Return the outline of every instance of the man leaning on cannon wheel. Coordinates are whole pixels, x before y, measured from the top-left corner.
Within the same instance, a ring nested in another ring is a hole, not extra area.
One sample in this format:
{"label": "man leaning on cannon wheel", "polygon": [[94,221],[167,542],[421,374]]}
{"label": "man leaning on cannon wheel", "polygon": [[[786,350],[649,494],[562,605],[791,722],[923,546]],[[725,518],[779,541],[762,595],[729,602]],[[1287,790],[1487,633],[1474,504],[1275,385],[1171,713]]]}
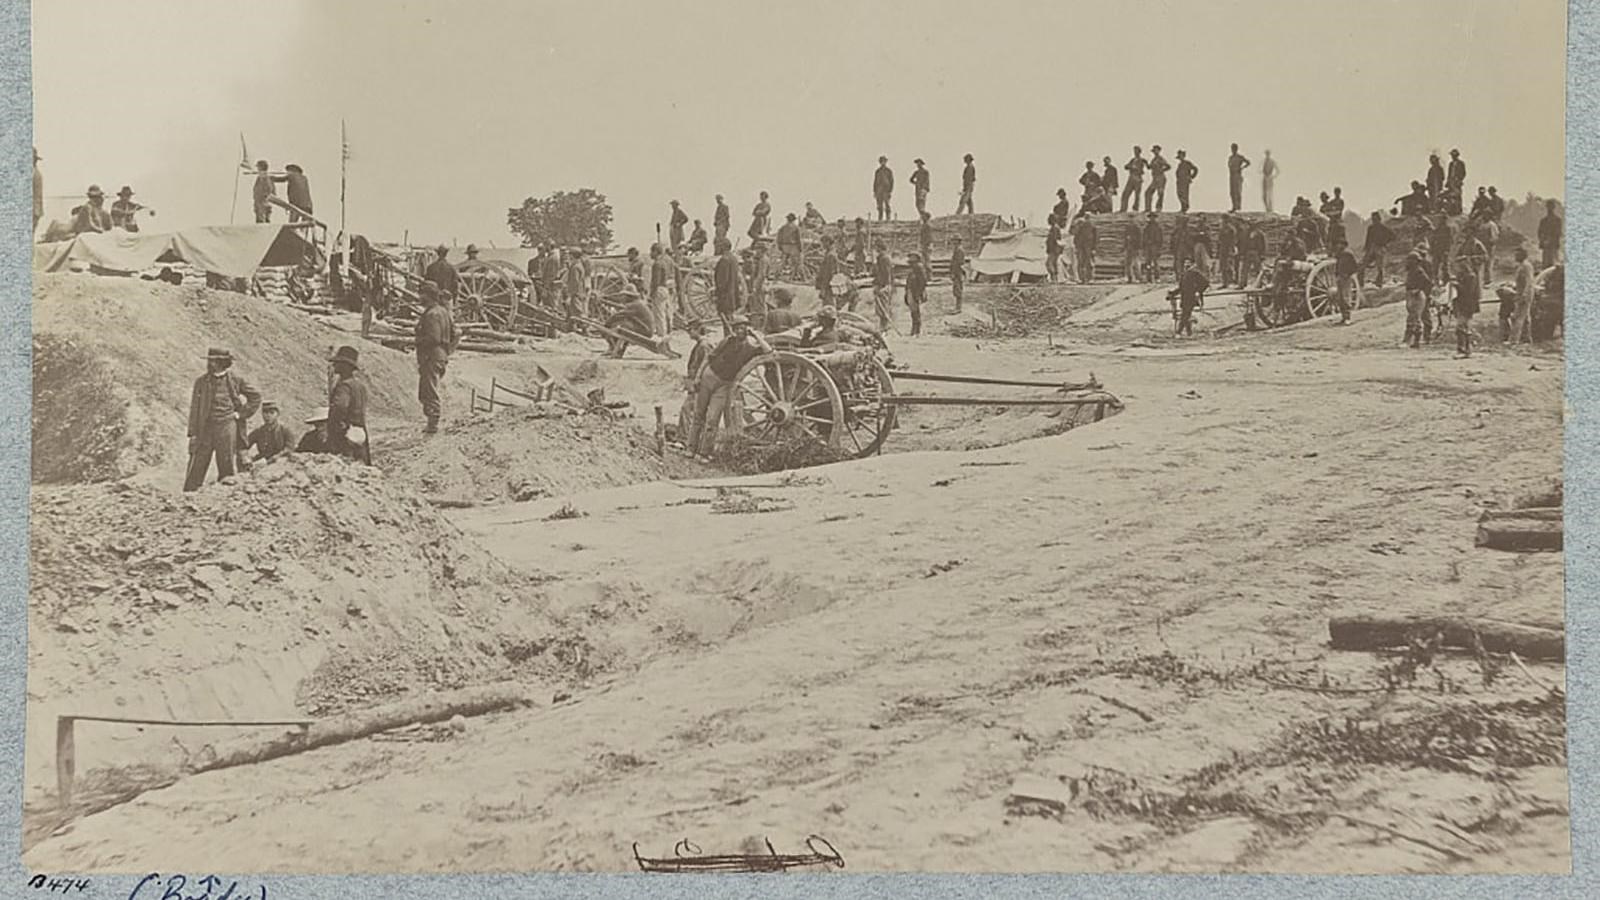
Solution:
{"label": "man leaning on cannon wheel", "polygon": [[734,381],[745,365],[760,355],[774,352],[762,335],[751,331],[749,319],[741,312],[735,312],[726,319],[731,331],[709,354],[697,380],[693,418],[686,446],[701,459],[708,460],[716,449],[717,431],[725,418],[730,429],[738,425],[729,417],[730,399]]}

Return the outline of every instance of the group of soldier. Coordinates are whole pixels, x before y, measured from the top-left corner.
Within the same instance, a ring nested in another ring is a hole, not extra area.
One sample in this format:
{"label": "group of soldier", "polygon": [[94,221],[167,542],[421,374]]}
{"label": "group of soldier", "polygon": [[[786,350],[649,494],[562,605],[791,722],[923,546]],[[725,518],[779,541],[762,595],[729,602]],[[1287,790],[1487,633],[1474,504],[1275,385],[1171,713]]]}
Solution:
{"label": "group of soldier", "polygon": [[[196,491],[204,484],[214,461],[219,481],[227,479],[256,462],[264,462],[291,452],[335,454],[371,465],[370,439],[367,434],[368,383],[359,366],[359,350],[349,345],[339,347],[331,358],[327,407],[305,420],[312,427],[297,442],[291,430],[281,421],[280,405],[275,400],[263,400],[261,393],[233,369],[232,353],[224,348],[211,348],[206,355],[206,370],[193,384],[188,419],[188,461],[183,491]],[[263,424],[251,430],[248,422],[259,410]]]}

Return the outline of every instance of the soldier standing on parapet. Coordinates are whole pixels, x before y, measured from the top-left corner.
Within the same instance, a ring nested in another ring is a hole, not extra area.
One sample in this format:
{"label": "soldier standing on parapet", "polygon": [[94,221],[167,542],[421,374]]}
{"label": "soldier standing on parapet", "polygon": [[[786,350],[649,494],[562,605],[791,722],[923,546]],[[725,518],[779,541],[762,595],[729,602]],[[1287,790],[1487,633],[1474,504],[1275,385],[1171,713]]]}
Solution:
{"label": "soldier standing on parapet", "polygon": [[1274,185],[1280,171],[1278,163],[1272,158],[1270,149],[1263,151],[1263,161],[1261,170],[1263,207],[1264,211],[1270,214],[1274,212],[1273,205],[1273,193]]}
{"label": "soldier standing on parapet", "polygon": [[450,355],[459,343],[459,336],[450,311],[442,304],[439,290],[429,282],[422,285],[422,295],[425,308],[415,327],[415,345],[419,376],[418,396],[426,419],[425,434],[437,433],[442,411],[440,388]]}
{"label": "soldier standing on parapet", "polygon": [[924,160],[917,158],[914,162],[915,169],[909,177],[909,181],[914,189],[914,202],[919,215],[926,211],[926,202],[931,186],[931,177],[929,172],[926,168]]}
{"label": "soldier standing on parapet", "polygon": [[252,189],[253,207],[256,223],[261,224],[270,223],[271,207],[270,199],[276,195],[275,183],[287,181],[287,175],[275,175],[269,172],[269,163],[265,160],[258,160],[256,164],[256,175]]}
{"label": "soldier standing on parapet", "polygon": [[202,486],[215,456],[219,480],[233,476],[244,435],[245,424],[258,408],[261,401],[260,394],[239,375],[231,370],[232,358],[228,349],[210,348],[206,358],[208,370],[194,381],[188,419],[188,441],[189,459],[183,491],[193,491]]}
{"label": "soldier standing on parapet", "polygon": [[309,181],[302,168],[297,164],[285,165],[286,198],[288,203],[299,211],[290,211],[290,223],[309,220],[313,211],[313,203],[309,186]]}
{"label": "soldier standing on parapet", "polygon": [[1177,152],[1178,163],[1175,171],[1177,194],[1181,212],[1187,213],[1190,208],[1190,190],[1192,182],[1198,174],[1198,168],[1193,162],[1186,158],[1186,150],[1180,149]]}
{"label": "soldier standing on parapet", "polygon": [[1058,188],[1057,194],[1058,200],[1052,209],[1051,214],[1064,228],[1069,219],[1070,209],[1070,205],[1064,188]]}
{"label": "soldier standing on parapet", "polygon": [[1233,142],[1228,160],[1231,212],[1240,212],[1242,207],[1242,196],[1244,176],[1244,169],[1250,166],[1250,160],[1239,153],[1239,145]]}
{"label": "soldier standing on parapet", "polygon": [[1138,146],[1133,146],[1133,155],[1123,168],[1128,174],[1128,179],[1121,195],[1120,208],[1121,213],[1129,211],[1129,199],[1132,198],[1132,208],[1135,212],[1139,211],[1142,187],[1145,170],[1148,164],[1142,155],[1142,148]]}
{"label": "soldier standing on parapet", "polygon": [[1442,192],[1446,179],[1446,173],[1437,154],[1429,154],[1430,162],[1425,182],[1431,209],[1440,209]]}
{"label": "soldier standing on parapet", "polygon": [[731,225],[731,212],[725,201],[724,196],[718,193],[715,197],[715,207],[713,220],[715,238],[727,238]]}
{"label": "soldier standing on parapet", "polygon": [[752,222],[747,234],[753,240],[770,233],[770,225],[771,207],[768,192],[760,191],[758,202],[752,209]]}
{"label": "soldier standing on parapet", "polygon": [[1170,163],[1161,155],[1161,145],[1153,145],[1149,168],[1151,175],[1151,182],[1145,193],[1145,210],[1164,211],[1164,198],[1166,183],[1166,173],[1171,167]]}
{"label": "soldier standing on parapet", "polygon": [[1099,186],[1104,192],[1107,202],[1106,213],[1111,211],[1109,204],[1118,196],[1119,182],[1118,168],[1113,163],[1111,157],[1105,156],[1102,164],[1103,168],[1099,178]]}
{"label": "soldier standing on parapet", "polygon": [[875,200],[877,217],[878,221],[889,221],[892,217],[891,203],[894,184],[894,175],[888,164],[886,156],[879,156],[879,165],[875,171],[873,183],[873,193]]}
{"label": "soldier standing on parapet", "polygon": [[974,210],[973,195],[976,177],[973,155],[969,153],[964,156],[965,165],[962,176],[962,187],[955,214],[959,215],[964,211],[968,214],[973,214]]}
{"label": "soldier standing on parapet", "polygon": [[689,216],[682,210],[679,200],[671,200],[670,204],[671,212],[669,220],[669,244],[673,250],[677,250],[684,242],[684,227],[689,223]]}

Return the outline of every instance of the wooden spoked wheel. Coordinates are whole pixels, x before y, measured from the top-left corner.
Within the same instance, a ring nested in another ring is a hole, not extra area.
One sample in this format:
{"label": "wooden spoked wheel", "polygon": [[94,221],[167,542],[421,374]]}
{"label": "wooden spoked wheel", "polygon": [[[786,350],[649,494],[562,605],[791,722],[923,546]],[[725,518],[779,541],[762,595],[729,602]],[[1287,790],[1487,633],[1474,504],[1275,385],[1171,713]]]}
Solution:
{"label": "wooden spoked wheel", "polygon": [[844,421],[846,426],[840,441],[841,449],[854,453],[858,459],[878,453],[895,424],[895,407],[884,399],[894,395],[892,377],[884,364],[875,355],[868,360],[858,363],[851,375],[836,382],[844,405]]}
{"label": "wooden spoked wheel", "polygon": [[709,324],[718,320],[712,289],[712,278],[710,268],[703,266],[691,269],[683,275],[683,304],[690,317]]}
{"label": "wooden spoked wheel", "polygon": [[509,331],[514,326],[520,295],[517,281],[506,268],[488,262],[474,261],[457,266],[457,289],[454,315],[457,320],[464,323],[483,323],[497,329]]}
{"label": "wooden spoked wheel", "polygon": [[843,399],[831,376],[819,363],[792,351],[779,351],[750,360],[734,379],[730,404],[735,413],[733,420],[742,424],[743,439],[759,447],[777,447],[793,441],[814,440],[835,448],[840,447],[844,429],[835,426],[847,417]]}
{"label": "wooden spoked wheel", "polygon": [[1272,290],[1276,266],[1264,268],[1257,275],[1254,282],[1250,287],[1250,301],[1254,306],[1256,319],[1265,327],[1272,328],[1280,327],[1289,323],[1290,318],[1284,304],[1280,302],[1280,295]]}
{"label": "wooden spoked wheel", "polygon": [[630,283],[626,272],[621,269],[607,266],[599,268],[592,276],[591,289],[592,295],[597,297],[604,311],[609,315],[626,305],[629,300],[625,295],[625,290]]}
{"label": "wooden spoked wheel", "polygon": [[1313,318],[1318,318],[1333,313],[1337,307],[1336,302],[1337,281],[1334,260],[1329,259],[1317,263],[1306,279],[1304,290],[1306,312]]}

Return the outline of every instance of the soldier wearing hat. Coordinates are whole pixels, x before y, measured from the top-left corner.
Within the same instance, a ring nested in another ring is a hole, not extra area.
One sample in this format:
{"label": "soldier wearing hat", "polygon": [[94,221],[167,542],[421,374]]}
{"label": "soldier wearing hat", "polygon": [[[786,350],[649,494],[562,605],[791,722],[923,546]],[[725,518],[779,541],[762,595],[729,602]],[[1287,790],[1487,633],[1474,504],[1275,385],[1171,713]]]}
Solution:
{"label": "soldier wearing hat", "polygon": [[1434,281],[1419,249],[1414,249],[1405,259],[1406,309],[1407,315],[1404,340],[1411,348],[1418,348],[1423,341],[1432,341],[1432,322],[1429,307],[1431,293],[1434,287]]}
{"label": "soldier wearing hat", "polygon": [[724,334],[731,333],[731,318],[743,308],[745,286],[740,261],[726,238],[714,244],[717,257],[713,270],[713,296],[716,310],[724,325]]}
{"label": "soldier wearing hat", "polygon": [[722,194],[716,194],[713,219],[714,235],[718,238],[727,238],[731,225],[731,212]]}
{"label": "soldier wearing hat", "polygon": [[270,223],[271,209],[270,199],[276,195],[275,183],[287,181],[287,174],[274,174],[270,172],[268,163],[265,159],[257,161],[255,169],[256,173],[252,189],[252,198],[255,221],[258,225]]}
{"label": "soldier wearing hat", "polygon": [[292,450],[295,441],[292,432],[280,420],[280,407],[275,400],[262,401],[261,408],[263,424],[250,433],[242,449],[247,451],[253,447],[256,452],[256,459],[265,461]]}
{"label": "soldier wearing hat", "polygon": [[841,336],[837,325],[838,317],[836,308],[830,305],[824,305],[816,314],[816,323],[803,329],[801,336],[801,346],[809,348],[814,347],[824,347],[841,342]]}
{"label": "soldier wearing hat", "polygon": [[86,202],[72,210],[72,234],[99,233],[109,231],[112,226],[112,220],[104,205],[104,193],[98,184],[89,185],[86,194]]}
{"label": "soldier wearing hat", "polygon": [[799,316],[793,309],[794,296],[792,290],[786,287],[778,287],[773,290],[773,307],[767,311],[762,331],[768,335],[780,333],[799,327],[801,320]]}
{"label": "soldier wearing hat", "polygon": [[762,335],[751,330],[749,318],[737,311],[727,317],[728,334],[708,355],[696,382],[694,412],[686,445],[700,457],[709,458],[715,450],[717,431],[726,417],[729,429],[738,429],[739,425],[729,414],[729,400],[735,378],[745,365],[758,356],[774,351]]}
{"label": "soldier wearing hat", "polygon": [[776,234],[776,246],[780,256],[780,270],[792,276],[798,275],[802,270],[802,238],[796,214],[791,212],[787,214],[785,224],[780,226]]}
{"label": "soldier wearing hat", "polygon": [[920,253],[914,252],[909,255],[909,268],[906,280],[906,288],[904,300],[910,311],[911,323],[911,337],[920,335],[922,322],[921,309],[925,297],[929,274],[923,257]]}
{"label": "soldier wearing hat", "polygon": [[874,311],[881,331],[886,333],[889,329],[892,315],[893,265],[884,240],[879,238],[875,240],[875,258],[873,268],[873,293]]}
{"label": "soldier wearing hat", "polygon": [[1142,251],[1144,282],[1153,284],[1160,275],[1160,258],[1165,248],[1165,237],[1162,226],[1154,212],[1147,212],[1146,221],[1143,231]]}
{"label": "soldier wearing hat", "polygon": [[763,236],[770,232],[770,226],[771,206],[768,191],[759,191],[758,203],[752,208],[752,222],[747,234],[752,240]]}
{"label": "soldier wearing hat", "polygon": [[328,414],[327,410],[322,410],[305,420],[305,423],[312,426],[312,430],[306,433],[301,439],[295,449],[296,453],[325,453],[334,452],[331,448],[329,443],[327,429]]}
{"label": "soldier wearing hat", "polygon": [[650,263],[648,285],[648,293],[652,311],[653,332],[664,337],[672,332],[672,314],[673,310],[672,295],[675,282],[673,262],[660,243],[656,242],[650,246]]}
{"label": "soldier wearing hat", "polygon": [[439,388],[445,373],[449,357],[459,342],[459,337],[450,312],[441,301],[440,292],[432,283],[424,282],[422,292],[425,309],[415,326],[415,344],[419,377],[418,397],[427,421],[424,433],[432,434],[437,432],[442,410],[442,403]]}
{"label": "soldier wearing hat", "polygon": [[1129,212],[1129,202],[1131,197],[1133,211],[1139,211],[1144,174],[1149,162],[1142,156],[1142,147],[1135,145],[1133,149],[1133,155],[1123,167],[1128,174],[1120,199],[1120,212]]}
{"label": "soldier wearing hat", "polygon": [[684,226],[688,224],[689,218],[681,208],[680,202],[675,199],[670,201],[671,212],[668,225],[670,246],[675,252],[684,242]]}
{"label": "soldier wearing hat", "polygon": [[290,223],[308,220],[313,212],[313,204],[308,179],[299,164],[292,164],[285,165],[286,201],[298,211],[290,211]]}
{"label": "soldier wearing hat", "polygon": [[479,248],[473,243],[469,243],[464,250],[467,261],[475,261],[479,254]]}
{"label": "soldier wearing hat", "polygon": [[330,390],[327,427],[329,443],[334,452],[370,464],[370,443],[366,432],[369,389],[364,374],[360,372],[358,364],[359,355],[356,347],[340,346],[330,361],[337,379]]}
{"label": "soldier wearing hat", "polygon": [[914,162],[915,169],[908,178],[914,189],[914,196],[915,206],[919,214],[926,212],[926,201],[930,190],[931,180],[929,171],[925,167],[925,161],[918,157]]}
{"label": "soldier wearing hat", "polygon": [[[135,218],[138,211],[146,208],[132,200],[134,193],[131,187],[125,185],[118,192],[118,200],[112,204],[110,214],[112,227],[121,229],[131,232],[138,232],[139,228]],[[154,210],[149,211],[154,215]]]}
{"label": "soldier wearing hat", "polygon": [[1177,153],[1178,162],[1175,173],[1177,193],[1181,212],[1187,213],[1190,208],[1190,194],[1192,182],[1198,176],[1198,168],[1192,161],[1188,159],[1185,150],[1179,149]]}
{"label": "soldier wearing hat", "polygon": [[1153,145],[1151,149],[1152,154],[1148,164],[1151,179],[1149,186],[1145,191],[1145,198],[1144,207],[1146,211],[1163,211],[1166,182],[1166,172],[1171,168],[1171,164],[1162,156],[1160,145]]}
{"label": "soldier wearing hat", "polygon": [[750,271],[745,309],[755,329],[764,331],[767,312],[767,284],[770,277],[771,262],[768,250],[770,242],[764,239],[755,241],[751,249]]}
{"label": "soldier wearing hat", "polygon": [[261,395],[232,369],[232,355],[227,349],[211,348],[206,355],[207,371],[194,381],[188,419],[188,440],[189,460],[183,491],[194,491],[203,485],[215,455],[219,480],[234,476],[248,420],[260,406]]}
{"label": "soldier wearing hat", "polygon": [[964,211],[969,214],[974,213],[973,194],[976,178],[976,172],[973,155],[969,153],[964,155],[964,166],[962,176],[962,186],[955,215],[959,215]]}
{"label": "soldier wearing hat", "polygon": [[892,217],[891,201],[894,182],[894,175],[892,170],[888,165],[888,160],[886,156],[880,156],[878,160],[879,164],[874,173],[873,190],[878,221],[889,221]]}
{"label": "soldier wearing hat", "polygon": [[966,268],[967,259],[961,237],[957,235],[951,235],[951,256],[949,266],[952,294],[954,301],[954,312],[961,313],[964,294],[964,286],[967,275]]}
{"label": "soldier wearing hat", "polygon": [[429,264],[424,272],[425,280],[434,284],[448,304],[453,302],[458,286],[458,276],[455,268],[447,259],[449,248],[442,243],[436,249],[436,259]]}

